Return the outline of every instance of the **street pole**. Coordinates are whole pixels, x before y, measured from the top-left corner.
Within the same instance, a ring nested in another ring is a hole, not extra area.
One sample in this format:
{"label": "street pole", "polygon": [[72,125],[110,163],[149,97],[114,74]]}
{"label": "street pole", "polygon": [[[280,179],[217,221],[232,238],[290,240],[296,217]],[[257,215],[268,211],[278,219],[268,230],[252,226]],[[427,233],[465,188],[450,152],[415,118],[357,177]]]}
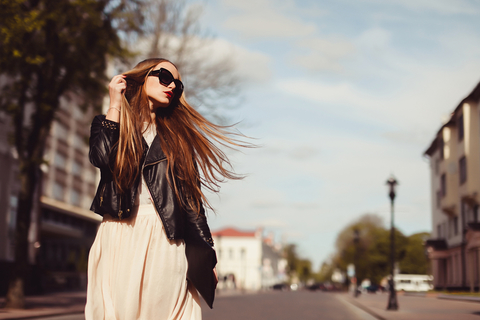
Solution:
{"label": "street pole", "polygon": [[358,297],[360,292],[358,288],[359,285],[358,280],[358,253],[359,233],[359,229],[355,228],[354,231],[354,241],[355,249],[354,256],[355,276],[355,282],[354,293],[354,297]]}
{"label": "street pole", "polygon": [[389,296],[387,310],[398,310],[398,305],[395,287],[394,276],[395,252],[395,248],[394,225],[394,206],[395,192],[395,188],[398,183],[393,176],[387,181],[389,188],[389,196],[391,200],[391,227],[390,240],[391,244],[390,253],[390,260],[391,276],[389,282],[389,292],[390,290]]}

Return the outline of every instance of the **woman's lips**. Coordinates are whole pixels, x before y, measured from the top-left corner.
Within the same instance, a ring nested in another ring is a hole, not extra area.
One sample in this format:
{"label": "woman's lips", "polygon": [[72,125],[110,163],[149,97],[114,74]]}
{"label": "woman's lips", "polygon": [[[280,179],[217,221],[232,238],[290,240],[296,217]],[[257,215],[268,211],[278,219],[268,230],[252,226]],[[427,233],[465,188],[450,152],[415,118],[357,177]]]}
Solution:
{"label": "woman's lips", "polygon": [[165,94],[168,95],[166,96],[170,98],[173,97],[173,93],[170,91],[166,91]]}

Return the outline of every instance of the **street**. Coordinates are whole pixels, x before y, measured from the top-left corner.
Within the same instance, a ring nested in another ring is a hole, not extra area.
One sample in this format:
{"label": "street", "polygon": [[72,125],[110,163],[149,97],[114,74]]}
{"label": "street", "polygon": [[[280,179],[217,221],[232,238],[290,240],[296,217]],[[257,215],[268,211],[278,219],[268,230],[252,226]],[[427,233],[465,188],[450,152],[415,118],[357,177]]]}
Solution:
{"label": "street", "polygon": [[[436,296],[425,296],[401,294],[398,296],[399,306],[399,311],[386,311],[388,294],[363,294],[356,298],[347,293],[312,292],[306,291],[288,292],[271,291],[252,294],[230,293],[220,293],[215,302],[213,311],[204,304],[202,306],[203,320],[294,320],[298,319],[307,320],[380,320],[384,319],[391,320],[471,320],[480,319],[480,303],[448,299],[441,299]],[[43,320],[84,320],[83,314],[76,314],[38,317],[34,319]],[[10,317],[2,318],[0,313],[0,319],[14,319]],[[23,317],[15,317],[16,320]]]}
{"label": "street", "polygon": [[[299,319],[306,320],[316,320],[320,319],[333,320],[375,320],[375,318],[349,303],[337,298],[337,294],[318,292],[299,291],[297,292],[279,292],[275,291],[256,294],[239,294],[228,296],[220,296],[216,299],[213,310],[209,309],[205,304],[202,304],[203,316],[203,320],[247,320],[264,319],[287,320]],[[36,318],[39,320],[84,320],[83,314],[76,314],[74,315],[55,316],[40,318]]]}
{"label": "street", "polygon": [[221,297],[215,302],[213,311],[203,306],[203,320],[260,320],[264,319],[285,320],[294,320],[298,319],[307,320],[316,320],[320,319],[333,320],[374,320],[375,318],[349,303],[339,298],[337,294],[321,292],[300,291],[294,292],[286,292],[270,291],[270,292],[248,295],[242,295]]}

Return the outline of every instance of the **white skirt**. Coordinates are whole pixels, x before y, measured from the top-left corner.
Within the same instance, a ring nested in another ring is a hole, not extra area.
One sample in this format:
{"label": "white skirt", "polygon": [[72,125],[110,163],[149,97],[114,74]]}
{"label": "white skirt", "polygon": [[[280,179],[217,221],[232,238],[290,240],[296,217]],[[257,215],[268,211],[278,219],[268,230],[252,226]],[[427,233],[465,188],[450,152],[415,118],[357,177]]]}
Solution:
{"label": "white skirt", "polygon": [[85,309],[85,320],[131,320],[135,319],[144,320],[201,320],[201,311],[199,298],[196,289],[186,280],[187,262],[185,255],[185,245],[183,240],[168,240],[161,220],[152,204],[138,206],[138,211],[128,218],[120,221],[112,219],[108,214],[103,219],[89,254],[88,269],[87,301]]}

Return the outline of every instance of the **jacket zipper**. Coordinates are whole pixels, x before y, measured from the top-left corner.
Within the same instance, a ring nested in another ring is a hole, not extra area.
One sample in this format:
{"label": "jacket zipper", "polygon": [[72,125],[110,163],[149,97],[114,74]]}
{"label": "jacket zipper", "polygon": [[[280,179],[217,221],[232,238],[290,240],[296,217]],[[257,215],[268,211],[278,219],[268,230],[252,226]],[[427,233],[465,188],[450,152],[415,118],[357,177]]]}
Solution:
{"label": "jacket zipper", "polygon": [[120,196],[119,201],[119,207],[118,216],[120,221],[122,218],[123,210],[122,212],[121,205],[122,201],[120,200],[122,200],[122,196]]}
{"label": "jacket zipper", "polygon": [[106,184],[104,184],[101,191],[100,196],[100,207],[102,206],[103,200],[103,196],[106,186]]}

